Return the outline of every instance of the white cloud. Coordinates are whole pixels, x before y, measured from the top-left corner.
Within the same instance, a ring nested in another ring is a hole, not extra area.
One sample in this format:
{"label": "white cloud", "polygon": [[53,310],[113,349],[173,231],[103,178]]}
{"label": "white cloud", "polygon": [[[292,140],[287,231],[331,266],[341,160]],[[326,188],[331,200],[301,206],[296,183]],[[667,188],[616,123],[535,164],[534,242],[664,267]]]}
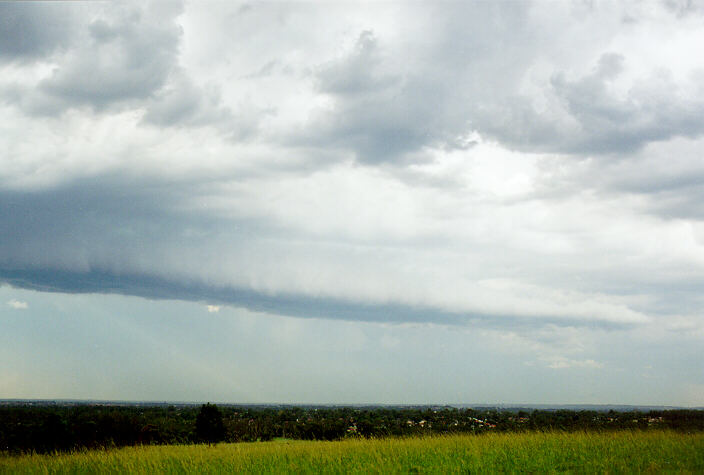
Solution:
{"label": "white cloud", "polygon": [[24,301],[20,301],[15,299],[13,299],[7,302],[7,303],[11,308],[19,310],[27,309],[28,307],[28,303]]}
{"label": "white cloud", "polygon": [[207,305],[207,311],[210,313],[217,313],[220,311],[221,307],[222,306],[214,305]]}
{"label": "white cloud", "polygon": [[555,369],[579,368],[600,369],[604,367],[604,364],[591,359],[578,360],[559,356],[549,357],[543,359],[548,368]]}

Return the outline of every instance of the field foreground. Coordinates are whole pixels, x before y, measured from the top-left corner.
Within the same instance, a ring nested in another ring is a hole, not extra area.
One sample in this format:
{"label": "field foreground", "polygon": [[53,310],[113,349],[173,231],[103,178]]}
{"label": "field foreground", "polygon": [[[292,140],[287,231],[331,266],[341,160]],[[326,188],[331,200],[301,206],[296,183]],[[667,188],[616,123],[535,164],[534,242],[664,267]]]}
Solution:
{"label": "field foreground", "polygon": [[142,446],[117,449],[84,451],[58,455],[26,455],[18,456],[0,455],[0,473],[48,473],[107,472],[151,473],[156,472],[201,472],[212,473],[233,472],[276,473],[299,472],[349,473],[441,473],[515,471],[541,472],[552,471],[595,472],[704,472],[704,433],[686,434],[664,431],[623,431],[607,433],[494,433],[475,436],[467,435],[440,436],[424,438],[353,439],[331,442],[289,441],[185,446]]}

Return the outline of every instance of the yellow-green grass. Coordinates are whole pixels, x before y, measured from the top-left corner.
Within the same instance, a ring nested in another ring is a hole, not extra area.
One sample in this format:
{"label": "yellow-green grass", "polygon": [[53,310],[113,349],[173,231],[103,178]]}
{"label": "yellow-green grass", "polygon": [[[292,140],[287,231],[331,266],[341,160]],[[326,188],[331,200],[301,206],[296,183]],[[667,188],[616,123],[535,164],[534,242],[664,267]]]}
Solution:
{"label": "yellow-green grass", "polygon": [[583,473],[606,472],[612,473],[669,472],[704,473],[704,434],[686,434],[664,431],[633,432],[624,431],[611,433],[520,433],[441,436],[422,438],[388,438],[372,440],[352,439],[332,442],[282,441],[231,444],[176,446],[143,446],[104,450],[94,450],[55,455],[0,455],[0,473],[91,473],[98,472],[121,473],[189,472],[212,473],[234,472],[259,473],[455,473],[482,472],[570,472]]}

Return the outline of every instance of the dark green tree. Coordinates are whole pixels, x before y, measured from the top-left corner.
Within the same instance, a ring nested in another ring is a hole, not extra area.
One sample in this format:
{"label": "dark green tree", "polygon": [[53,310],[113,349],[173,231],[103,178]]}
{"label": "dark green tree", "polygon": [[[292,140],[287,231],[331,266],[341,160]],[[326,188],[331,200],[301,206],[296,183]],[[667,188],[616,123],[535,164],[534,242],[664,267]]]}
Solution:
{"label": "dark green tree", "polygon": [[209,444],[221,441],[225,438],[225,427],[222,414],[217,406],[213,404],[208,403],[201,406],[200,410],[196,418],[196,434],[199,439]]}

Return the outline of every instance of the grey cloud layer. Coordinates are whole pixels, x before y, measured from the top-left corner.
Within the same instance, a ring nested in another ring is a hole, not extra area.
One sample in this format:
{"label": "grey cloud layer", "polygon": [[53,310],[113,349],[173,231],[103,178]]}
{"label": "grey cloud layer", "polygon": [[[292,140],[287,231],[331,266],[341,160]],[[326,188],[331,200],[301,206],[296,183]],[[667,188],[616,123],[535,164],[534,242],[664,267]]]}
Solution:
{"label": "grey cloud layer", "polygon": [[181,31],[168,16],[162,17],[163,11],[152,12],[155,18],[149,19],[142,17],[147,12],[125,11],[118,14],[118,18],[107,21],[102,19],[95,20],[88,27],[89,34],[86,42],[80,49],[74,50],[50,77],[40,83],[40,87],[49,95],[69,105],[86,104],[98,109],[127,100],[138,100],[146,98],[162,87],[177,60],[178,42]]}
{"label": "grey cloud layer", "polygon": [[[463,4],[342,6],[218,5],[213,14],[177,4],[68,6],[8,4],[0,32],[4,133],[0,175],[0,277],[13,285],[69,292],[108,292],[220,302],[300,316],[399,321],[501,321],[506,324],[639,326],[668,315],[697,319],[698,287],[704,276],[699,180],[704,108],[700,60],[663,41],[679,30],[684,44],[704,37],[702,15],[661,4],[600,6],[476,2]],[[54,8],[70,8],[70,22],[57,23]],[[639,43],[645,31],[653,35],[644,46]]]}
{"label": "grey cloud layer", "polygon": [[[332,99],[331,107],[313,112],[310,122],[298,124],[299,134],[288,138],[292,143],[349,149],[363,163],[403,161],[418,154],[425,147],[465,147],[467,134],[476,131],[519,150],[584,154],[617,153],[636,150],[648,143],[678,136],[699,137],[703,132],[700,119],[704,110],[704,92],[699,88],[692,97],[671,75],[666,64],[639,71],[646,76],[619,93],[610,85],[629,65],[628,51],[610,50],[604,39],[584,48],[594,35],[569,29],[578,14],[584,24],[603,28],[605,36],[617,38],[635,27],[627,23],[602,22],[605,17],[638,13],[638,8],[626,4],[621,11],[595,11],[574,6],[556,9],[552,25],[543,25],[546,5],[469,3],[461,5],[409,9],[413,15],[427,15],[395,39],[369,28],[361,31],[355,43],[339,58],[318,61],[313,54],[303,68],[313,68],[317,91]],[[146,110],[144,121],[158,126],[219,124],[237,137],[249,136],[257,130],[258,118],[233,118],[232,108],[220,103],[219,86],[199,87],[179,65],[179,53],[184,28],[176,21],[181,9],[173,4],[143,8],[119,5],[98,9],[98,18],[74,28],[80,41],[59,58],[53,73],[39,82],[37,91],[16,87],[7,93],[27,111],[59,113],[73,107],[89,106],[99,111],[114,105]],[[31,51],[47,51],[47,42],[29,26],[40,23],[49,13],[43,9],[11,6],[22,13],[11,15],[4,33],[11,37],[13,28],[27,29],[26,38],[15,48],[9,40],[6,57],[20,57]],[[560,63],[573,66],[563,59],[569,48],[583,48],[591,72],[578,75],[560,68]],[[257,24],[265,31],[282,27],[269,17]],[[300,34],[290,20],[286,20],[280,35]],[[546,67],[554,60],[552,73],[535,76],[537,66]],[[242,109],[241,115],[259,115],[268,107]],[[242,47],[237,44],[223,44],[223,60],[233,53],[226,49]],[[235,15],[238,26],[252,15],[249,11]],[[662,15],[676,17],[680,9],[661,8]],[[41,34],[60,36],[50,28]],[[74,17],[87,8],[74,8]],[[527,80],[532,82],[530,93],[525,87]]]}
{"label": "grey cloud layer", "polygon": [[[563,259],[535,249],[535,256],[506,241],[492,245],[470,237],[454,241],[443,238],[435,244],[407,236],[383,243],[340,236],[334,244],[311,234],[301,227],[285,221],[260,218],[226,219],[183,206],[204,192],[199,184],[158,185],[142,180],[131,183],[118,176],[110,180],[90,180],[43,192],[2,192],[0,228],[5,239],[0,246],[1,278],[17,286],[69,292],[117,292],[155,298],[179,298],[233,304],[290,315],[368,320],[458,322],[475,320],[494,325],[543,325],[547,324],[624,326],[646,322],[645,314],[656,309],[654,305],[627,304],[608,294],[627,296],[641,289],[606,289],[594,296],[594,283],[611,273],[610,282],[633,285],[634,274],[649,266],[644,262],[622,268],[623,275],[611,272],[605,262],[579,266],[579,273],[589,280],[578,282],[568,276],[578,268],[563,270]],[[525,275],[521,265],[540,270],[547,283]],[[570,253],[570,259],[580,259],[583,253]],[[691,300],[681,297],[680,306]],[[653,298],[660,293],[651,288]]]}
{"label": "grey cloud layer", "polygon": [[[332,106],[309,123],[305,142],[348,148],[363,163],[394,162],[417,158],[417,154],[426,147],[460,148],[467,145],[466,135],[474,130],[517,150],[584,155],[632,152],[651,142],[678,137],[698,138],[704,131],[700,118],[704,113],[704,95],[695,77],[674,78],[666,64],[653,64],[647,69],[631,65],[630,51],[623,52],[602,39],[594,40],[597,32],[617,38],[631,29],[636,37],[649,27],[632,27],[622,21],[603,23],[605,12],[580,10],[576,5],[557,10],[550,26],[535,21],[547,5],[473,3],[436,7],[429,19],[401,39],[388,39],[381,33],[366,29],[344,55],[319,67],[316,77],[317,89],[332,99]],[[583,48],[584,60],[575,73],[566,51]],[[593,35],[569,27],[579,14],[581,22],[597,30]],[[702,18],[697,16],[696,27],[702,28]],[[667,9],[662,10],[663,20],[667,20]],[[691,72],[699,75],[700,65]],[[659,22],[650,20],[654,28]]]}
{"label": "grey cloud layer", "polygon": [[76,26],[76,12],[74,6],[58,3],[51,4],[35,2],[3,2],[0,6],[0,58],[7,60],[29,61],[49,55],[58,49],[66,48],[72,43],[74,30]]}
{"label": "grey cloud layer", "polygon": [[[222,106],[217,86],[200,87],[179,65],[179,51],[183,29],[175,22],[182,10],[178,2],[153,3],[144,9],[130,4],[63,5],[58,8],[9,3],[2,7],[7,9],[6,26],[1,32],[8,36],[4,53],[7,59],[36,58],[52,61],[55,65],[51,73],[34,84],[14,84],[7,88],[5,97],[28,113],[40,116],[56,116],[72,109],[87,107],[98,113],[125,110],[144,110],[144,123],[160,126],[187,126],[220,125],[224,132],[237,135],[244,122],[238,124],[228,107]],[[39,25],[49,26],[38,34]],[[58,54],[49,56],[58,49]]]}

